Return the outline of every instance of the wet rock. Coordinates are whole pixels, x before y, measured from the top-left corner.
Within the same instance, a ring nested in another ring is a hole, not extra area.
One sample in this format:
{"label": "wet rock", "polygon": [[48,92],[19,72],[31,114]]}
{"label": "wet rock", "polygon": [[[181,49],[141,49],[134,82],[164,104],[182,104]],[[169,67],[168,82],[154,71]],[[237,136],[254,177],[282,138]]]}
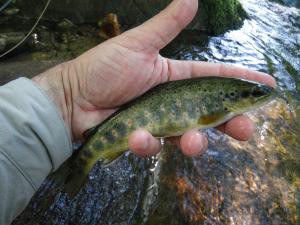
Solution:
{"label": "wet rock", "polygon": [[[71,200],[57,190],[53,183],[46,181],[28,207],[13,224],[93,224],[132,224],[196,225],[205,224],[240,224],[251,225],[262,224],[266,225],[299,224],[300,207],[299,154],[300,145],[299,138],[299,103],[295,98],[289,99],[290,107],[281,102],[274,102],[270,105],[250,115],[257,125],[257,131],[255,137],[249,142],[241,143],[222,135],[216,131],[209,130],[209,148],[205,155],[191,159],[184,157],[176,147],[167,147],[158,159],[151,162],[126,155],[119,161],[110,167],[104,169],[98,164],[89,176],[89,181],[75,199]],[[224,60],[229,63],[234,58],[243,58],[243,49],[238,48],[239,42],[231,41],[233,48],[232,52],[240,54],[235,57],[225,50],[228,45],[227,41],[221,40],[218,46],[223,54],[218,54],[218,58],[203,58],[212,61]],[[188,46],[187,51],[193,55],[189,58],[182,54],[177,56],[182,59],[201,59],[200,50],[196,51],[194,46],[198,47],[197,37],[191,39],[191,33],[187,33],[188,39],[182,35]],[[167,54],[174,55],[178,51],[179,45],[175,45],[174,49]],[[250,40],[251,46],[246,52],[253,53],[253,48],[257,48]],[[269,24],[261,29],[270,28],[273,32],[280,33]],[[26,71],[35,65],[28,64],[22,68]],[[14,67],[13,61],[6,71]],[[277,45],[271,40],[267,45]],[[208,44],[206,38],[203,50]],[[254,54],[255,60],[260,57]],[[276,60],[274,65],[281,64]],[[293,47],[292,52],[298,52]],[[255,33],[257,38],[259,33]],[[280,48],[279,52],[284,50]]]}
{"label": "wet rock", "polygon": [[204,7],[205,13],[205,20],[204,18],[206,28],[209,33],[214,34],[219,34],[223,33],[229,29],[231,29],[239,27],[244,19],[248,16],[242,7],[242,6],[238,0],[226,0],[228,1],[220,0],[209,0],[211,1],[199,0],[200,7]]}
{"label": "wet rock", "polygon": [[4,10],[3,13],[5,16],[13,16],[19,13],[20,9],[16,8],[11,8]]}
{"label": "wet rock", "polygon": [[11,32],[7,33],[0,33],[0,53],[5,51],[17,44],[25,37],[25,34],[21,32]]}
{"label": "wet rock", "polygon": [[150,161],[139,159],[128,153],[109,167],[103,168],[99,163],[95,166],[89,175],[87,184],[83,187],[78,195],[74,199],[70,199],[64,194],[59,192],[50,180],[47,180],[42,186],[39,193],[36,194],[31,203],[21,216],[13,224],[28,224],[26,225],[41,224],[47,225],[54,224],[61,225],[81,223],[90,225],[105,224],[114,224],[119,225],[132,224],[136,224],[137,214],[139,214],[142,197],[147,185],[149,172],[148,172]]}
{"label": "wet rock", "polygon": [[[103,41],[98,35],[99,28],[87,25],[77,26],[73,26],[68,22],[65,21],[63,26],[62,24],[60,29],[54,23],[51,29],[50,26],[39,25],[29,37],[24,42],[24,43],[2,59],[10,59],[15,57],[19,59],[18,55],[22,55],[21,58],[27,60],[67,60],[75,57],[79,55]],[[7,33],[0,33],[0,53],[2,53],[14,46],[25,37],[25,33],[21,32],[11,32]]]}
{"label": "wet rock", "polygon": [[[60,192],[49,179],[45,182],[28,207],[14,223],[14,225],[25,224],[30,225],[37,224],[56,225],[77,223],[91,225],[111,224],[116,225],[152,225],[156,224],[173,225],[226,224],[265,225],[298,224],[299,196],[299,158],[297,151],[300,145],[297,135],[299,127],[291,122],[296,112],[289,112],[284,102],[275,101],[269,105],[259,110],[250,117],[260,126],[260,130],[251,141],[242,143],[221,135],[218,131],[208,130],[210,144],[208,150],[204,155],[192,158],[185,157],[176,147],[167,143],[159,156],[151,161],[137,158],[130,154],[125,155],[111,166],[103,168],[98,163],[91,172],[87,183],[76,197],[72,200]],[[288,132],[279,139],[279,134],[287,130],[295,132]],[[289,146],[294,145],[294,149],[288,151],[284,145]]]}
{"label": "wet rock", "polygon": [[40,61],[32,60],[22,60],[16,62],[16,61],[1,63],[0,61],[0,85],[2,85],[6,83],[19,77],[26,77],[30,78],[38,74],[55,65],[62,62],[61,60],[38,60]]}
{"label": "wet rock", "polygon": [[[293,124],[288,125],[293,115],[286,112],[288,106],[278,100],[258,111],[251,116],[259,124],[263,123],[261,130],[266,129],[266,132],[258,132],[250,142],[242,143],[220,135],[217,131],[209,130],[208,132],[210,145],[206,153],[202,156],[192,158],[184,157],[176,147],[168,144],[161,154],[154,170],[153,189],[144,199],[145,204],[141,213],[141,217],[146,225],[163,224],[181,225],[186,224],[192,225],[207,224],[245,224],[250,225],[273,224],[296,224],[299,219],[299,196],[297,197],[300,188],[299,177],[300,162],[296,152],[300,142],[292,137],[297,136],[297,132],[279,136],[284,131],[295,129]],[[291,150],[286,150],[290,145],[282,146],[289,140],[296,146]],[[280,125],[285,128],[276,130]]]}
{"label": "wet rock", "polygon": [[271,1],[279,3],[284,5],[289,6],[300,8],[300,1],[298,0],[269,0]]}
{"label": "wet rock", "polygon": [[[53,0],[44,16],[44,19],[55,21],[60,21],[65,18],[70,20],[77,24],[88,23],[96,24],[99,18],[103,18],[109,13],[114,13],[118,15],[121,24],[125,27],[129,28],[140,24],[156,14],[170,3],[170,0],[122,0],[118,1],[104,0],[84,0],[62,1],[55,1]],[[227,29],[235,27],[240,24],[242,19],[245,18],[245,14],[238,0],[199,0],[199,10],[193,22],[189,25],[189,29],[202,30],[208,31],[209,33],[216,34],[223,32]],[[37,0],[30,1],[24,1],[18,0],[16,4],[28,17],[35,17],[40,14],[45,3]],[[32,4],[36,6],[32,9]]]}
{"label": "wet rock", "polygon": [[100,20],[98,23],[98,25],[100,29],[99,36],[105,39],[108,39],[117,36],[121,33],[120,29],[120,25],[118,21],[118,18],[116,14],[110,13],[105,18]]}
{"label": "wet rock", "polygon": [[72,29],[72,27],[73,29],[75,25],[74,24],[71,20],[65,18],[65,20],[64,18],[61,22],[60,21],[57,25],[58,30],[63,31],[68,31]]}
{"label": "wet rock", "polygon": [[6,39],[4,37],[0,37],[0,52],[4,51],[6,47]]}

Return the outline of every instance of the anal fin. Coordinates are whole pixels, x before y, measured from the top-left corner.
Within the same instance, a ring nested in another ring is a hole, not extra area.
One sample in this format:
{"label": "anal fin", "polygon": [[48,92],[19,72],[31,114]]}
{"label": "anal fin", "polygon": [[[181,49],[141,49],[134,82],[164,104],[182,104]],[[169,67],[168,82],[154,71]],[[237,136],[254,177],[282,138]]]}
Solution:
{"label": "anal fin", "polygon": [[224,113],[216,113],[214,114],[206,115],[199,117],[198,121],[198,125],[206,125],[215,124],[215,123],[223,118],[224,118]]}

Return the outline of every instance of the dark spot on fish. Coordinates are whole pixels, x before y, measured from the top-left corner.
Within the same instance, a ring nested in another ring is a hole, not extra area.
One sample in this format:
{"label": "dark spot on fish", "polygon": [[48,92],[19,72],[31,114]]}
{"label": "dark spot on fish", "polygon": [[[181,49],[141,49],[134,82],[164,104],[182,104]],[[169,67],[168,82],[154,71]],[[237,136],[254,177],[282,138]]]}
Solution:
{"label": "dark spot on fish", "polygon": [[227,113],[228,109],[226,106],[224,109]]}
{"label": "dark spot on fish", "polygon": [[123,123],[116,123],[114,126],[115,129],[121,137],[124,137],[127,133],[127,128],[125,124]]}
{"label": "dark spot on fish", "polygon": [[115,142],[116,138],[115,137],[112,133],[111,131],[107,131],[104,136],[107,140],[109,144],[110,143],[111,144]]}
{"label": "dark spot on fish", "polygon": [[250,92],[248,91],[242,91],[241,96],[242,98],[246,98],[250,96]]}
{"label": "dark spot on fish", "polygon": [[[141,115],[141,116],[137,118],[137,121],[138,125],[142,127],[147,125],[148,123],[148,119],[143,115]],[[123,136],[127,135],[126,134],[125,132]]]}
{"label": "dark spot on fish", "polygon": [[93,148],[97,151],[102,151],[103,149],[103,145],[101,141],[95,141],[93,144]]}
{"label": "dark spot on fish", "polygon": [[153,119],[157,121],[160,121],[164,114],[161,110],[157,109],[159,110],[156,110],[153,114],[154,118]]}
{"label": "dark spot on fish", "polygon": [[218,93],[222,96],[225,94],[223,93],[225,92],[221,91]]}
{"label": "dark spot on fish", "polygon": [[225,99],[226,97],[227,99],[231,97],[227,94],[229,93],[226,93],[225,95]]}
{"label": "dark spot on fish", "polygon": [[234,94],[236,93],[232,92],[231,91],[230,96],[234,97],[236,95]]}
{"label": "dark spot on fish", "polygon": [[82,153],[85,158],[92,158],[93,156],[93,154],[91,150],[89,149],[85,149],[85,151],[84,149]]}

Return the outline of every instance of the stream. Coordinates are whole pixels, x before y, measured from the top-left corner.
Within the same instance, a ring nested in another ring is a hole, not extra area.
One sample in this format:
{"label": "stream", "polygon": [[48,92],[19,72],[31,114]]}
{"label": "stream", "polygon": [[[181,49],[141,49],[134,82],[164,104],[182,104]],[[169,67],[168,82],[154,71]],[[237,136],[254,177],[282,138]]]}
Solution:
{"label": "stream", "polygon": [[197,32],[185,31],[166,48],[162,51],[162,55],[178,59],[220,62],[238,65],[272,74],[276,79],[283,98],[277,98],[267,105],[248,114],[251,119],[256,122],[257,130],[253,138],[247,142],[239,142],[213,129],[205,130],[209,138],[209,149],[202,157],[187,158],[167,141],[161,154],[148,159],[141,159],[128,152],[109,167],[102,168],[100,164],[96,165],[89,175],[88,182],[74,199],[69,199],[65,194],[58,192],[54,183],[50,180],[46,180],[23,213],[14,221],[13,225],[35,225],[42,224],[61,225],[65,224],[108,225],[160,224],[164,225],[233,224],[244,225],[300,224],[300,56],[300,9],[292,6],[297,6],[297,1],[288,6],[265,0],[240,0],[249,16],[240,29],[229,31],[217,37],[209,37]]}

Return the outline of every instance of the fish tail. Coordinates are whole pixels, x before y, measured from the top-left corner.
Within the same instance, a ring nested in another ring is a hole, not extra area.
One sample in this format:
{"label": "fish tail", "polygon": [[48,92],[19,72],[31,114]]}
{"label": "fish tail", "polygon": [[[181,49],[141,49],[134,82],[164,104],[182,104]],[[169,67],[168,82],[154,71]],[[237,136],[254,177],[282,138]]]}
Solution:
{"label": "fish tail", "polygon": [[82,171],[76,171],[79,169],[73,166],[74,162],[74,160],[77,154],[75,153],[58,168],[55,172],[51,174],[48,178],[56,184],[56,186],[60,187],[61,192],[63,192],[67,193],[70,198],[73,198],[79,191],[86,178],[86,176],[81,176]]}
{"label": "fish tail", "polygon": [[48,178],[49,180],[54,182],[56,186],[60,186],[64,185],[65,181],[69,174],[71,169],[70,168],[70,163],[71,163],[70,159],[68,159],[55,171],[48,176]]}
{"label": "fish tail", "polygon": [[86,181],[87,177],[85,175],[81,175],[80,172],[82,173],[82,171],[72,171],[72,173],[70,173],[66,179],[64,186],[63,191],[68,194],[68,195],[71,199],[75,197],[83,185]]}

